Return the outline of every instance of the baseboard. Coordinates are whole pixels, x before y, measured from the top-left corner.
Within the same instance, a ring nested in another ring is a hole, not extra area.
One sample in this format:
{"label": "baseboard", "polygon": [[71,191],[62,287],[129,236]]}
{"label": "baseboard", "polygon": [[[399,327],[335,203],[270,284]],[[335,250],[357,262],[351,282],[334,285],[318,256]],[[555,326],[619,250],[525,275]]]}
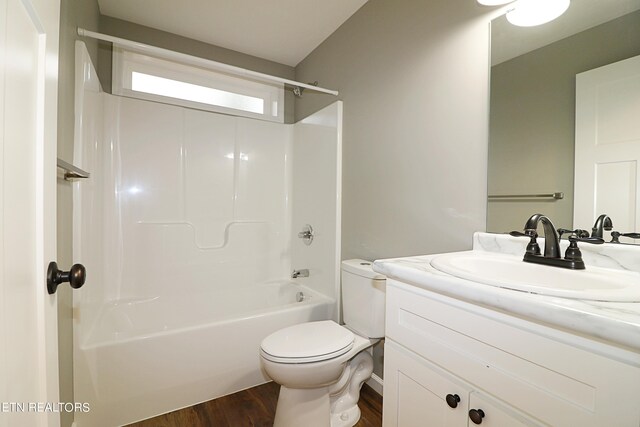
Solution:
{"label": "baseboard", "polygon": [[374,373],[373,372],[370,379],[366,381],[367,386],[368,385],[380,395],[382,396],[383,394],[383,379],[378,376]]}

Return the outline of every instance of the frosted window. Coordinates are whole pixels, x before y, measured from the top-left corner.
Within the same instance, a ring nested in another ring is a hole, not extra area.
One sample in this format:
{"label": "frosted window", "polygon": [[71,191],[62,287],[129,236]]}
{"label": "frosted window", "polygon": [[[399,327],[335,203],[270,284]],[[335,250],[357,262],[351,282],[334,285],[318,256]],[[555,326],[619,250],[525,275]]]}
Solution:
{"label": "frosted window", "polygon": [[206,67],[201,64],[184,63],[162,58],[154,57],[114,46],[113,55],[113,94],[178,105],[197,109],[284,123],[284,85],[280,83],[260,81],[242,75],[234,74],[224,70]]}
{"label": "frosted window", "polygon": [[264,100],[259,98],[239,94],[216,89],[137,72],[132,72],[132,90],[191,101],[201,103],[220,106],[260,114],[264,114]]}

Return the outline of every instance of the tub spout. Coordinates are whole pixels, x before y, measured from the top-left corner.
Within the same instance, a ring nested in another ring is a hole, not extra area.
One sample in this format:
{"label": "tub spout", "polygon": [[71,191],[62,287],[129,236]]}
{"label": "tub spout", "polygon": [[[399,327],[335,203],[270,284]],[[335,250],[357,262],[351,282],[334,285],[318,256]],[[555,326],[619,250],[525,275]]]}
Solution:
{"label": "tub spout", "polygon": [[291,277],[295,279],[295,278],[302,277],[309,277],[309,270],[307,269],[303,269],[299,270],[293,270],[292,275]]}

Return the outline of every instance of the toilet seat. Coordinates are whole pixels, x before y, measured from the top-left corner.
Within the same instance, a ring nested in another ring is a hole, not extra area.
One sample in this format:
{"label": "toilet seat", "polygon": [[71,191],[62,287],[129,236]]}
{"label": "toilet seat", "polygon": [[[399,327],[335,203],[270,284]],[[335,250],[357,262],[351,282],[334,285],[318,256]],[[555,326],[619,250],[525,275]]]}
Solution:
{"label": "toilet seat", "polygon": [[261,344],[261,354],[265,359],[279,363],[309,363],[327,360],[340,356],[350,351],[354,344],[355,336],[350,330],[332,321],[320,321],[299,324],[282,329],[266,337]]}

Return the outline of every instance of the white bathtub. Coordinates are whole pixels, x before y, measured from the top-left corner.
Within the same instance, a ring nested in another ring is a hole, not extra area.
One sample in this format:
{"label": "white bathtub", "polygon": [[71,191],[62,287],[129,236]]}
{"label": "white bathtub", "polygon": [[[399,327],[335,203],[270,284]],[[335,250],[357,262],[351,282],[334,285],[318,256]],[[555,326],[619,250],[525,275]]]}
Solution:
{"label": "white bathtub", "polygon": [[[76,426],[113,426],[126,424],[212,399],[269,381],[260,368],[259,344],[265,336],[283,327],[302,322],[334,318],[335,301],[292,282],[263,284],[216,294],[182,295],[116,303],[103,307],[95,323],[84,340],[78,344],[74,355],[75,395],[82,396],[92,404],[89,413],[76,413]],[[305,298],[300,303],[296,301],[298,292],[303,292]]]}

